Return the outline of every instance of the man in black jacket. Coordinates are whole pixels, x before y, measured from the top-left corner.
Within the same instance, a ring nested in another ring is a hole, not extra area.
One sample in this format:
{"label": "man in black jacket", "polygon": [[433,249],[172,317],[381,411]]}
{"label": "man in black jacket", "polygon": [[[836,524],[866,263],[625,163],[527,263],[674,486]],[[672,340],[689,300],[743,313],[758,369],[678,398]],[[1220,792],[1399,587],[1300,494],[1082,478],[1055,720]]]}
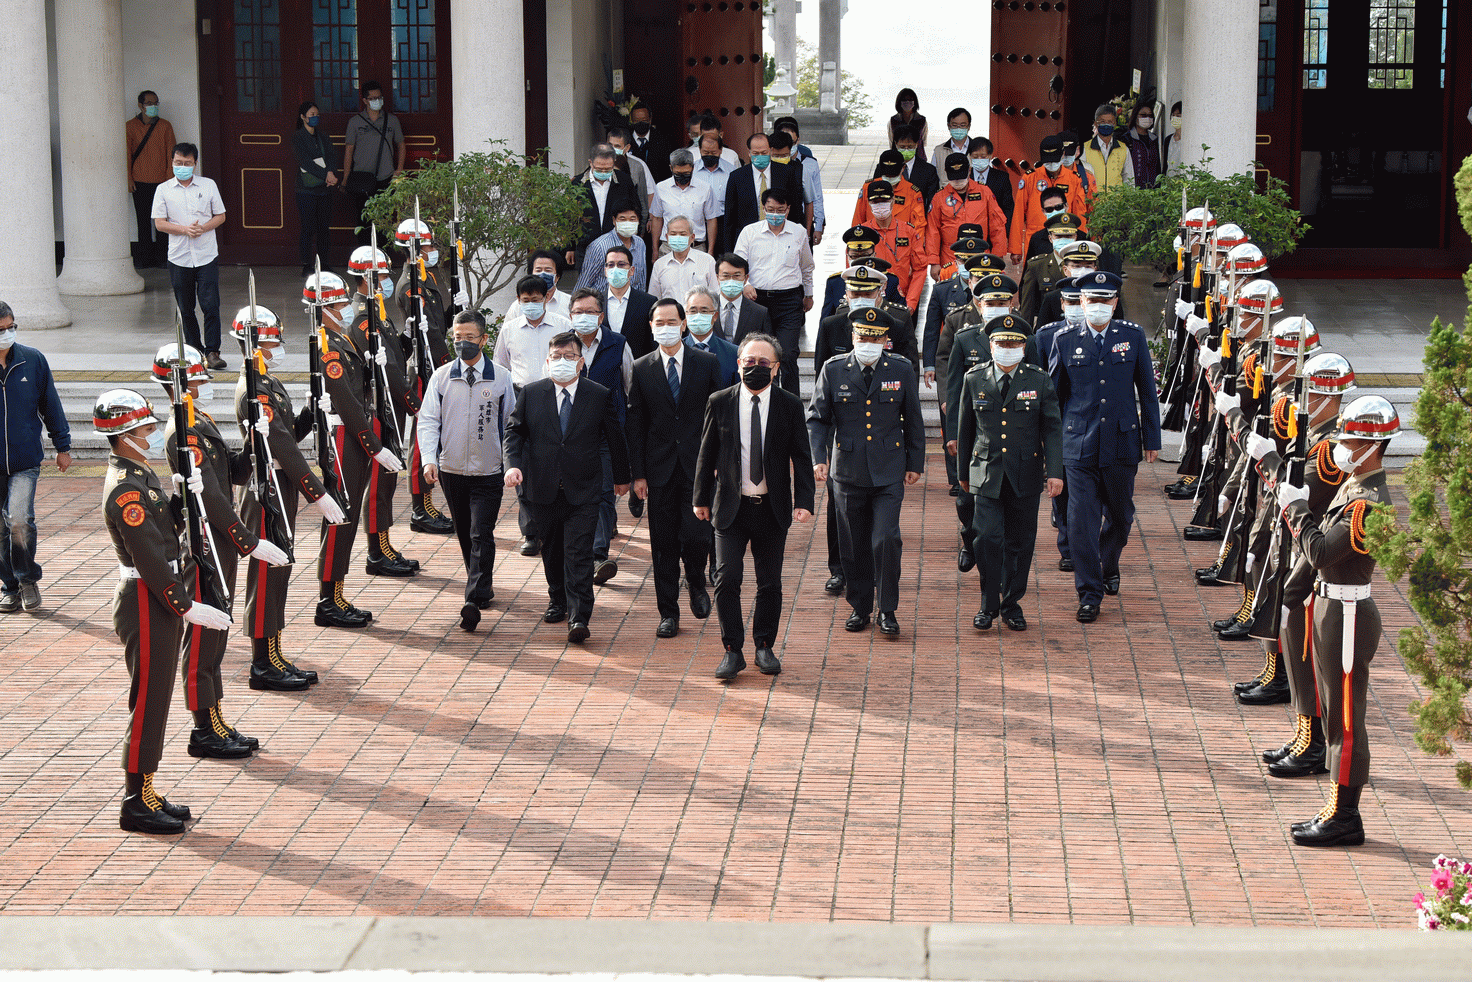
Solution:
{"label": "man in black jacket", "polygon": [[728,176],[723,213],[719,225],[719,237],[722,243],[721,252],[732,252],[741,231],[749,225],[763,220],[761,196],[764,190],[775,189],[784,192],[786,202],[792,206],[791,217],[798,224],[804,224],[805,214],[802,204],[804,199],[801,166],[772,162],[770,143],[765,133],[754,133],[747,141],[750,162],[735,170]]}
{"label": "man in black jacket", "polygon": [[616,167],[616,153],[611,145],[604,143],[594,145],[590,153],[589,166],[576,180],[584,198],[584,210],[581,229],[574,244],[566,248],[564,257],[568,265],[576,270],[582,267],[583,255],[589,243],[613,229],[615,216],[626,207],[640,213],[638,192],[631,176]]}

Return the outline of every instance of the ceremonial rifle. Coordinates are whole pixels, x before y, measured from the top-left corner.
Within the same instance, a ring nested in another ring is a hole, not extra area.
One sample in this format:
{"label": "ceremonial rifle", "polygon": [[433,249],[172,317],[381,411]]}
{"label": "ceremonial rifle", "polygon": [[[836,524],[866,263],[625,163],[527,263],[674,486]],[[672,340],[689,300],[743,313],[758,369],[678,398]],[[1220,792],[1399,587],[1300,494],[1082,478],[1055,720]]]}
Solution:
{"label": "ceremonial rifle", "polygon": [[369,278],[371,285],[367,306],[366,333],[368,342],[373,415],[380,425],[380,441],[397,459],[404,459],[392,398],[388,385],[386,365],[379,365],[379,355],[382,348],[381,325],[388,318],[379,277],[376,225],[370,223],[372,253],[370,260]]}
{"label": "ceremonial rifle", "polygon": [[176,470],[183,483],[180,492],[190,553],[195,562],[198,600],[225,612],[227,617],[231,616],[230,594],[218,565],[213,538],[206,518],[202,497],[191,498],[189,480],[196,467],[189,438],[193,426],[195,409],[193,399],[188,390],[188,366],[186,357],[181,315],[176,305],[177,356],[172,369],[172,397],[176,444]]}
{"label": "ceremonial rifle", "polygon": [[[464,260],[464,246],[460,236],[460,208],[458,196],[458,179],[453,183],[453,207],[450,228],[451,241],[449,255],[449,282],[451,294],[451,300],[447,307],[448,315],[447,319],[451,319],[461,311],[457,298],[460,293],[460,273]],[[417,216],[417,197],[416,199],[416,218]]]}
{"label": "ceremonial rifle", "polygon": [[319,256],[316,263],[316,279],[317,301],[310,306],[308,339],[310,382],[310,403],[318,467],[327,493],[346,516],[349,510],[345,489],[345,481],[333,438],[333,428],[329,423],[324,406],[326,398],[326,380],[324,372],[323,354],[328,348],[326,329],[321,322],[322,296],[322,270]]}
{"label": "ceremonial rifle", "polygon": [[[1290,572],[1293,538],[1280,514],[1275,522],[1270,552],[1275,558],[1277,575],[1264,581],[1255,600],[1261,607],[1262,623],[1254,623],[1253,636],[1277,639],[1281,629],[1283,586]],[[1291,486],[1302,486],[1305,479],[1310,417],[1307,410],[1308,382],[1304,369],[1306,354],[1306,332],[1300,328],[1295,375],[1295,401],[1288,409],[1288,436],[1291,443],[1284,479]],[[1277,508],[1275,500],[1271,506]]]}
{"label": "ceremonial rifle", "polygon": [[248,320],[245,334],[246,348],[244,365],[246,400],[246,448],[250,461],[256,499],[262,510],[262,536],[286,552],[288,563],[294,563],[293,544],[294,538],[277,481],[267,438],[255,429],[265,413],[264,406],[270,397],[263,392],[261,377],[265,372],[264,360],[260,356],[253,269],[248,274]]}

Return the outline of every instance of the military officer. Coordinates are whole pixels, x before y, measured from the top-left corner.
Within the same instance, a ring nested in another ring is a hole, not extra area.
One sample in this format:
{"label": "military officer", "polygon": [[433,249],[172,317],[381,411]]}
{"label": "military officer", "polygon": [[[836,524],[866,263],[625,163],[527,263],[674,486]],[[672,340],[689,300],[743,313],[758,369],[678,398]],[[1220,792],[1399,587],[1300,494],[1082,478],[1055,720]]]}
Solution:
{"label": "military officer", "polygon": [[1052,370],[1063,414],[1065,482],[1069,488],[1068,535],[1079,602],[1077,621],[1088,624],[1098,618],[1103,595],[1119,593],[1119,558],[1127,542],[1134,515],[1134,482],[1140,458],[1152,463],[1158,458],[1161,438],[1160,416],[1156,385],[1145,335],[1138,325],[1112,318],[1121,282],[1116,274],[1100,271],[1083,278],[1080,284],[1086,323],[1079,329],[1058,332],[1055,339],[1056,357]]}
{"label": "military officer", "polygon": [[322,377],[327,399],[323,407],[333,431],[333,453],[348,505],[345,523],[331,523],[324,517],[321,533],[322,547],[319,559],[320,599],[314,616],[317,626],[361,628],[372,620],[372,613],[350,604],[343,595],[343,585],[361,515],[370,462],[377,461],[386,471],[397,472],[403,463],[379,440],[367,398],[369,364],[346,331],[350,302],[344,280],[329,272],[308,278],[303,293],[304,303],[310,307],[322,331]]}
{"label": "military officer", "polygon": [[1327,767],[1334,786],[1329,802],[1312,820],[1292,826],[1293,841],[1306,846],[1358,845],[1364,843],[1364,829],[1358,806],[1362,789],[1368,780],[1370,759],[1365,722],[1368,670],[1382,634],[1380,615],[1370,594],[1375,562],[1366,542],[1365,527],[1372,507],[1391,502],[1382,462],[1389,442],[1399,431],[1398,413],[1386,399],[1369,395],[1352,401],[1342,415],[1333,453],[1335,465],[1348,475],[1320,520],[1315,521],[1305,486],[1279,485],[1279,502],[1295,542],[1295,564],[1306,563],[1318,574],[1309,618],[1319,703],[1326,723]]}
{"label": "military officer", "polygon": [[819,373],[806,417],[817,482],[831,478],[837,504],[840,548],[847,600],[854,612],[846,621],[845,630],[858,633],[868,626],[877,604],[877,629],[886,636],[897,636],[900,629],[896,616],[902,545],[898,519],[906,486],[917,482],[924,468],[924,426],[914,365],[884,351],[890,325],[872,308],[853,312],[853,351],[829,360]]}
{"label": "military officer", "polygon": [[[872,227],[860,225],[846,230],[842,236],[849,267],[877,258],[876,247],[882,241],[879,232]],[[825,283],[824,299],[820,314],[820,322],[834,315],[843,301],[846,287],[842,270],[829,275]],[[884,300],[903,303],[904,298],[895,275],[888,272],[890,267],[886,259]]]}
{"label": "military officer", "polygon": [[[921,340],[923,380],[928,388],[934,383],[937,346],[946,316],[971,302],[970,288],[977,274],[968,267],[968,261],[976,257],[988,253],[988,244],[981,234],[965,234],[969,232],[982,232],[977,225],[962,226],[961,237],[952,243],[952,252],[957,258],[955,274],[949,279],[935,283],[927,305]],[[998,256],[999,268],[993,269],[988,268],[986,272],[1005,272],[1005,260]]]}
{"label": "military officer", "polygon": [[[430,362],[429,370],[421,374],[416,363],[413,369],[412,386],[415,396],[422,401],[424,383],[435,369],[448,363],[450,359],[447,337],[449,326],[448,305],[450,301],[448,281],[438,269],[439,252],[433,241],[431,230],[424,222],[410,218],[399,223],[395,237],[397,244],[407,252],[407,258],[394,292],[405,327],[404,348],[411,359],[416,351],[415,332],[424,329]],[[448,515],[438,510],[432,499],[432,486],[423,480],[422,462],[418,446],[416,417],[408,477],[412,504],[410,527],[413,532],[447,535],[453,533],[453,524]],[[417,284],[426,323],[418,325],[413,288]]]}
{"label": "military officer", "polygon": [[109,440],[110,452],[103,492],[103,518],[119,564],[120,580],[113,597],[113,625],[123,645],[130,682],[128,698],[129,718],[121,751],[126,786],[118,823],[122,830],[158,834],[180,833],[191,816],[187,806],[170,803],[153,788],[153,778],[162,754],[184,623],[225,631],[231,620],[224,611],[192,599],[193,567],[179,542],[181,528],[149,459],[162,454],[165,432],[148,401],[134,390],[116,389],[101,393],[92,412],[95,430]]}
{"label": "military officer", "polygon": [[[1087,239],[1079,239],[1064,244],[1058,255],[1064,277],[1075,279],[1097,271],[1099,267],[1102,248],[1098,243]],[[1062,299],[1055,289],[1042,296],[1034,322],[1035,328],[1063,318]],[[1116,307],[1116,319],[1128,319],[1121,298]]]}
{"label": "military officer", "polygon": [[1036,538],[1037,497],[1045,489],[1052,498],[1062,492],[1063,480],[1060,407],[1049,374],[1023,362],[1029,326],[1021,317],[1008,314],[986,322],[991,358],[966,372],[955,408],[959,465],[965,466],[961,489],[974,499],[974,530],[976,545],[989,559],[983,566],[982,604],[972,623],[977,630],[987,630],[998,615],[1011,630],[1024,631],[1027,625],[1021,604],[1029,579]]}
{"label": "military officer", "polygon": [[1018,313],[1031,326],[1036,326],[1043,298],[1056,287],[1057,283],[1066,276],[1061,257],[1066,246],[1077,241],[1080,235],[1081,221],[1078,216],[1066,212],[1051,216],[1043,223],[1052,247],[1047,253],[1027,260],[1021,277]]}
{"label": "military officer", "polygon": [[[1056,299],[1060,312],[1060,318],[1040,325],[1026,343],[1024,360],[1029,364],[1051,372],[1051,360],[1056,350],[1055,339],[1059,331],[1076,330],[1085,323],[1079,277],[1065,277],[1049,295],[1047,302]],[[1068,543],[1067,509],[1068,503],[1068,488],[1065,482],[1058,494],[1051,496],[1051,511],[1050,522],[1056,533],[1055,540],[1059,555],[1057,567],[1060,571],[1072,572],[1074,568]],[[1096,242],[1077,243],[1092,246],[1097,250]],[[1075,247],[1071,243],[1064,251]]]}
{"label": "military officer", "polygon": [[[330,524],[345,522],[345,514],[323,486],[299,448],[299,441],[312,432],[313,422],[309,409],[295,415],[287,387],[269,371],[281,364],[285,352],[280,321],[274,312],[258,304],[255,308],[255,338],[259,357],[256,374],[256,398],[260,406],[266,447],[274,473],[273,493],[278,493],[281,512],[290,531],[296,527],[299,496],[305,496]],[[292,567],[251,560],[246,569],[245,633],[253,641],[249,686],[256,690],[299,691],[318,681],[316,671],[298,669],[282,650],[281,635],[285,622],[284,610]],[[236,414],[244,440],[257,439],[249,427],[247,362],[251,307],[236,312],[230,335],[241,343],[243,363],[234,394]],[[241,521],[258,536],[265,536],[265,518],[254,481],[248,481],[240,504]]]}
{"label": "military officer", "polygon": [[[373,408],[377,433],[387,447],[402,449],[407,441],[406,414],[417,414],[421,402],[409,385],[403,345],[396,328],[381,306],[372,311],[369,304],[376,304],[377,291],[390,298],[395,291],[389,262],[381,251],[376,253],[370,245],[355,249],[349,261],[349,270],[354,276],[353,318],[348,332],[358,350],[367,358],[373,349],[367,331],[376,323],[378,337],[376,365],[366,365],[369,376],[365,381],[367,404]],[[391,543],[389,530],[394,523],[393,502],[399,475],[376,461],[371,465],[366,494],[364,523],[368,541],[367,573],[404,578],[417,574],[419,562],[401,555]],[[383,403],[374,405],[375,384],[381,386]]]}
{"label": "military officer", "polygon": [[[208,527],[215,566],[221,578],[227,615],[233,605],[239,558],[247,556],[276,567],[287,564],[287,553],[270,541],[257,536],[235,511],[233,486],[249,478],[249,461],[243,450],[232,450],[205,408],[214,394],[202,354],[186,344],[182,349],[186,367],[187,395],[181,394],[186,404],[187,433],[178,434],[172,415],[167,423],[165,437],[167,459],[179,483],[181,446],[187,448],[193,466],[189,487],[183,491],[201,508],[203,521]],[[192,624],[185,629],[181,669],[186,705],[195,717],[187,752],[197,758],[235,759],[249,756],[260,746],[254,738],[245,737],[224,721],[219,704],[224,695],[220,668],[228,641],[228,632]],[[176,342],[159,347],[153,360],[152,373],[170,399],[174,399],[172,372],[182,350]],[[196,581],[195,598],[204,597]]]}

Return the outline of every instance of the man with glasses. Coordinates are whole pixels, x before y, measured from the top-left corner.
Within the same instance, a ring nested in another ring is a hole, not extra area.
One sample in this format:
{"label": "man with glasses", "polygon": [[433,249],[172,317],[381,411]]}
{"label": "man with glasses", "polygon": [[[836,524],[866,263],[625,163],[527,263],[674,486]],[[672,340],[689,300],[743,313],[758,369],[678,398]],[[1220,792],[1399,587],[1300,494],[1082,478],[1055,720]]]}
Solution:
{"label": "man with glasses", "polygon": [[788,220],[791,199],[785,191],[773,188],[761,195],[762,220],[746,226],[737,239],[734,252],[749,263],[751,271],[743,295],[767,307],[782,355],[780,386],[796,396],[799,392],[797,356],[806,314],[813,307],[813,256],[807,233],[802,227]]}
{"label": "man with glasses", "polygon": [[[1026,256],[1031,256],[1032,237],[1043,228],[1048,218],[1067,213],[1082,217],[1087,215],[1087,202],[1080,182],[1074,172],[1064,167],[1063,141],[1059,135],[1050,135],[1039,142],[1040,166],[1025,177],[1021,183],[1010,228],[1008,243],[1009,259],[1015,264],[1022,262]],[[1063,196],[1063,201],[1056,200],[1059,190]]]}
{"label": "man with glasses", "polygon": [[[618,286],[631,285],[641,290],[648,281],[648,267],[645,243],[639,232],[638,210],[631,205],[621,209],[614,217],[613,228],[589,243],[584,255],[576,287],[593,289],[601,291],[613,285],[613,280],[620,280]],[[621,247],[628,253],[629,261],[622,264],[608,262],[608,252],[615,247]],[[609,275],[612,268],[623,269],[622,273]]]}
{"label": "man with glasses", "polygon": [[605,260],[607,287],[604,296],[604,313],[608,328],[626,338],[635,359],[655,348],[649,324],[649,317],[656,297],[634,286],[630,277],[632,254],[628,248],[618,244],[610,249]]}

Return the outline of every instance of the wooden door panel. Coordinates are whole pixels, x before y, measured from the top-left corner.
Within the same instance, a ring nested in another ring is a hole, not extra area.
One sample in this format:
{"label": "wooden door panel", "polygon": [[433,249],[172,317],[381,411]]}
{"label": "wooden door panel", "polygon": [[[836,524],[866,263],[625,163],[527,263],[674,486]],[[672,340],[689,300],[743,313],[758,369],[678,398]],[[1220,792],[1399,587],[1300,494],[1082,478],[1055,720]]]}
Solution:
{"label": "wooden door panel", "polygon": [[1069,18],[1067,0],[992,0],[991,119],[989,128],[998,161],[1013,169],[1022,161],[1036,162],[1041,138],[1062,130],[1062,103]]}

